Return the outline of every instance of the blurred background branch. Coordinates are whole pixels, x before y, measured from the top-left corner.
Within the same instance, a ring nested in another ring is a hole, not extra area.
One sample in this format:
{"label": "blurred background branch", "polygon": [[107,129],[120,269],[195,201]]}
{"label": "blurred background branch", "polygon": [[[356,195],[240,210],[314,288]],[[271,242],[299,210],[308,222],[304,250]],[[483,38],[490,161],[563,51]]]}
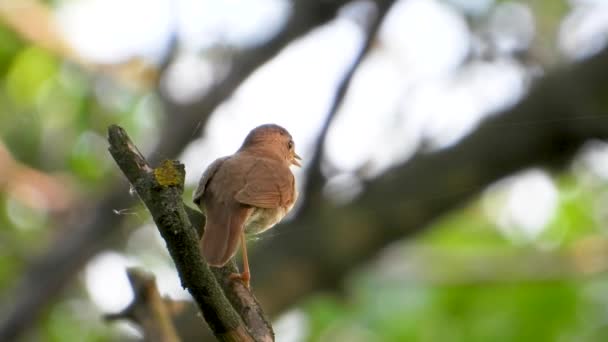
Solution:
{"label": "blurred background branch", "polygon": [[377,33],[380,28],[385,17],[395,1],[377,1],[371,7],[362,23],[364,34],[364,38],[360,49],[355,56],[351,65],[346,71],[342,79],[337,86],[335,92],[329,111],[319,131],[319,135],[312,156],[307,177],[306,186],[304,190],[306,198],[300,208],[304,213],[309,207],[311,202],[319,201],[321,198],[321,192],[324,181],[321,168],[323,157],[323,150],[326,144],[327,135],[331,124],[334,118],[341,107],[353,77],[357,70],[372,47],[377,37]]}
{"label": "blurred background branch", "polygon": [[141,270],[135,268],[127,269],[127,275],[134,294],[134,299],[131,304],[119,313],[107,314],[103,317],[108,321],[123,320],[131,320],[138,324],[143,331],[146,341],[171,342],[176,342],[180,341],[173,325],[169,311],[156,286],[156,282],[154,276]]}

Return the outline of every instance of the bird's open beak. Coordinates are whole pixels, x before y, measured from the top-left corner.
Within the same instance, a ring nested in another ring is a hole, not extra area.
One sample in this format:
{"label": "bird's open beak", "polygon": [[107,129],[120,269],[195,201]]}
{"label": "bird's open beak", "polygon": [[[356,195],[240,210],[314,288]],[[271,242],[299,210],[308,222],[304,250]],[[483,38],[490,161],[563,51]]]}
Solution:
{"label": "bird's open beak", "polygon": [[292,164],[296,166],[301,167],[301,165],[299,161],[302,160],[300,156],[295,153],[294,153],[292,161]]}

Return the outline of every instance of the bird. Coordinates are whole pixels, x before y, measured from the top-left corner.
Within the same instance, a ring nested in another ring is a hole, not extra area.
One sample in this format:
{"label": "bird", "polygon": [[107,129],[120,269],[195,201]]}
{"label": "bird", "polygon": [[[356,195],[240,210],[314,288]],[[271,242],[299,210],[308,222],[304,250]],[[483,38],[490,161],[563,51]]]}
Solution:
{"label": "bird", "polygon": [[264,124],[251,130],[240,147],[234,154],[216,159],[203,173],[193,196],[193,201],[201,210],[206,218],[203,235],[200,241],[201,253],[208,264],[213,267],[222,267],[234,256],[240,243],[242,251],[243,269],[241,273],[232,274],[230,279],[240,279],[248,289],[251,279],[246,246],[246,234],[259,234],[279,223],[293,207],[298,197],[294,175],[291,170],[291,166],[301,167],[301,158],[295,151],[295,144],[291,135],[285,128],[275,124]]}

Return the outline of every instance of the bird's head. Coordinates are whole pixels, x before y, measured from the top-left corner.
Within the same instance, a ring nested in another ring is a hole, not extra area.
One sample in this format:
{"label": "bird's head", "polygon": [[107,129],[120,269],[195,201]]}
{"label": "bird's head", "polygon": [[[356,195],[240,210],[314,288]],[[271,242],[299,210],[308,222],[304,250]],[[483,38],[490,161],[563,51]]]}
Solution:
{"label": "bird's head", "polygon": [[240,149],[241,150],[255,151],[255,153],[259,153],[266,154],[270,157],[276,157],[284,161],[289,165],[301,166],[300,162],[301,158],[295,151],[295,144],[289,132],[284,128],[275,124],[266,124],[254,128],[247,136]]}

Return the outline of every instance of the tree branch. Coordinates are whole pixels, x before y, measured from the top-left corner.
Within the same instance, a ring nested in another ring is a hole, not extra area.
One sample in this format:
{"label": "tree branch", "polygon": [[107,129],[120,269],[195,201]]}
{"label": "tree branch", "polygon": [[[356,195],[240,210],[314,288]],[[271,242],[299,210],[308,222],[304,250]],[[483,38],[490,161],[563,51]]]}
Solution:
{"label": "tree branch", "polygon": [[144,340],[152,342],[178,342],[179,339],[165,303],[158,291],[154,276],[136,268],[131,268],[127,270],[127,274],[134,296],[133,301],[122,311],[118,313],[105,315],[104,318],[109,321],[126,319],[138,324],[142,328],[144,335]]}
{"label": "tree branch", "polygon": [[[125,174],[150,212],[159,230],[176,265],[183,287],[187,288],[197,303],[205,319],[218,339],[222,341],[274,341],[274,336],[269,323],[265,320],[259,307],[249,307],[250,311],[259,312],[261,317],[255,322],[264,322],[259,325],[246,326],[224,294],[209,266],[201,258],[197,233],[190,221],[182,201],[184,175],[184,166],[176,161],[165,161],[158,167],[152,170],[128,137],[123,129],[117,126],[110,126],[109,133],[110,152],[121,169]],[[245,289],[242,289],[248,299],[254,296]],[[220,281],[227,283],[231,281],[218,277]],[[231,270],[226,270],[225,277],[229,276]]]}

